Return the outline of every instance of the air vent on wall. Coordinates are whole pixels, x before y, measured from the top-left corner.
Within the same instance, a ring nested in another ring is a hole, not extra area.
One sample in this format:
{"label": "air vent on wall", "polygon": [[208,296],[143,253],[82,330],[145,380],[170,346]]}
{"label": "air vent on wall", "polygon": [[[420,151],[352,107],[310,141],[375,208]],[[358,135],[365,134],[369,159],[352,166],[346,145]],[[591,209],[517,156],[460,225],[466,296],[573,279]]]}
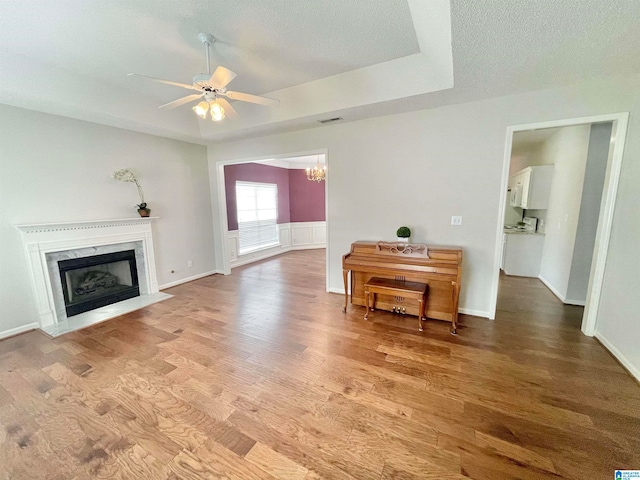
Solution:
{"label": "air vent on wall", "polygon": [[319,123],[324,124],[333,122],[343,120],[343,117],[334,117],[336,118],[331,118],[322,120],[318,120]]}

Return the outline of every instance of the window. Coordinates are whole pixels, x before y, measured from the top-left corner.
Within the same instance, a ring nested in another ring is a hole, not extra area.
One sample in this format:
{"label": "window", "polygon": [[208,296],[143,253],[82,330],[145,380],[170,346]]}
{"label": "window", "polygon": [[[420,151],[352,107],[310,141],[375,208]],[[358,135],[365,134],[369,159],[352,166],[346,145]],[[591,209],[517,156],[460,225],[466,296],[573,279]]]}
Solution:
{"label": "window", "polygon": [[258,249],[279,245],[279,237],[277,223],[277,184],[238,182],[236,184],[236,193],[239,237],[239,254],[245,254]]}

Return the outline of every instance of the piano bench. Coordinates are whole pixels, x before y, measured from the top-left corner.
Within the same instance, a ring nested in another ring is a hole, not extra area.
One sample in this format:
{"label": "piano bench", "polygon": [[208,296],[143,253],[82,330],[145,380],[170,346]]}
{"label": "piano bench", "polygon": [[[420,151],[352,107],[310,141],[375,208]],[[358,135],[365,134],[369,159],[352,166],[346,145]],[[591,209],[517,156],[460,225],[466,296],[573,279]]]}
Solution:
{"label": "piano bench", "polygon": [[[382,294],[391,295],[419,301],[419,331],[423,331],[422,320],[426,319],[425,314],[428,286],[426,283],[406,281],[377,277],[372,277],[369,281],[364,284],[364,290],[366,301],[366,312],[363,319],[368,320],[369,311],[374,311],[375,307],[376,294]],[[371,295],[373,298],[370,304]]]}

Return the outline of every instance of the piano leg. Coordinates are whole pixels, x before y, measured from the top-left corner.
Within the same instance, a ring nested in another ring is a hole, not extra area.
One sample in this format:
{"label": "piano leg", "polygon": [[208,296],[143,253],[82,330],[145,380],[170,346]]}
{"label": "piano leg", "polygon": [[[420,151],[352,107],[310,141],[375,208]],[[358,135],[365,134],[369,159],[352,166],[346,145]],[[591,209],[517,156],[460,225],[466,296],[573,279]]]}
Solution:
{"label": "piano leg", "polygon": [[370,306],[369,308],[370,302],[370,293],[369,291],[365,291],[365,299],[366,303],[365,308],[366,308],[364,318],[366,321],[368,318],[369,312]]}
{"label": "piano leg", "polygon": [[342,308],[343,313],[346,313],[347,309],[348,301],[348,293],[349,295],[348,288],[348,274],[349,270],[344,270],[343,268],[343,279],[344,283],[345,299],[345,303],[343,309]]}
{"label": "piano leg", "polygon": [[452,297],[453,303],[452,320],[451,335],[457,335],[457,331],[456,326],[457,326],[458,310],[458,305],[460,289],[460,285],[456,282],[452,280],[452,293],[453,299]]}

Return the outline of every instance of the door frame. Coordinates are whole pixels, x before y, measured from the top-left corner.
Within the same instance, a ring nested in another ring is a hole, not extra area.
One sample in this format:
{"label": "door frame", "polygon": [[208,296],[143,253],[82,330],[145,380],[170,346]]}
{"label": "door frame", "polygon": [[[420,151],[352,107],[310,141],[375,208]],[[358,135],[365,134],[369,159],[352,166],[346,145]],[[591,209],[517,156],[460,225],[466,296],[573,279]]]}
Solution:
{"label": "door frame", "polygon": [[313,155],[324,155],[325,165],[327,168],[325,179],[325,205],[326,253],[325,272],[326,276],[325,287],[326,291],[329,292],[329,281],[330,277],[329,266],[329,250],[330,246],[329,237],[329,181],[330,174],[328,149],[316,149],[304,151],[280,154],[263,155],[256,157],[216,161],[216,170],[218,197],[218,214],[222,243],[221,248],[222,268],[218,270],[225,275],[231,274],[231,268],[227,248],[227,239],[228,225],[224,168],[227,165],[247,163],[269,160],[282,160],[293,157]]}
{"label": "door frame", "polygon": [[505,207],[505,197],[507,193],[513,134],[520,131],[549,128],[613,122],[612,137],[612,143],[613,153],[607,165],[599,216],[585,307],[581,329],[586,336],[595,336],[597,317],[602,289],[617,194],[627,131],[629,112],[622,112],[610,114],[565,119],[519,125],[507,126],[501,188],[499,200],[497,229],[496,234],[496,246],[492,287],[492,303],[490,309],[491,319],[495,319],[497,305],[500,271],[500,263]]}

